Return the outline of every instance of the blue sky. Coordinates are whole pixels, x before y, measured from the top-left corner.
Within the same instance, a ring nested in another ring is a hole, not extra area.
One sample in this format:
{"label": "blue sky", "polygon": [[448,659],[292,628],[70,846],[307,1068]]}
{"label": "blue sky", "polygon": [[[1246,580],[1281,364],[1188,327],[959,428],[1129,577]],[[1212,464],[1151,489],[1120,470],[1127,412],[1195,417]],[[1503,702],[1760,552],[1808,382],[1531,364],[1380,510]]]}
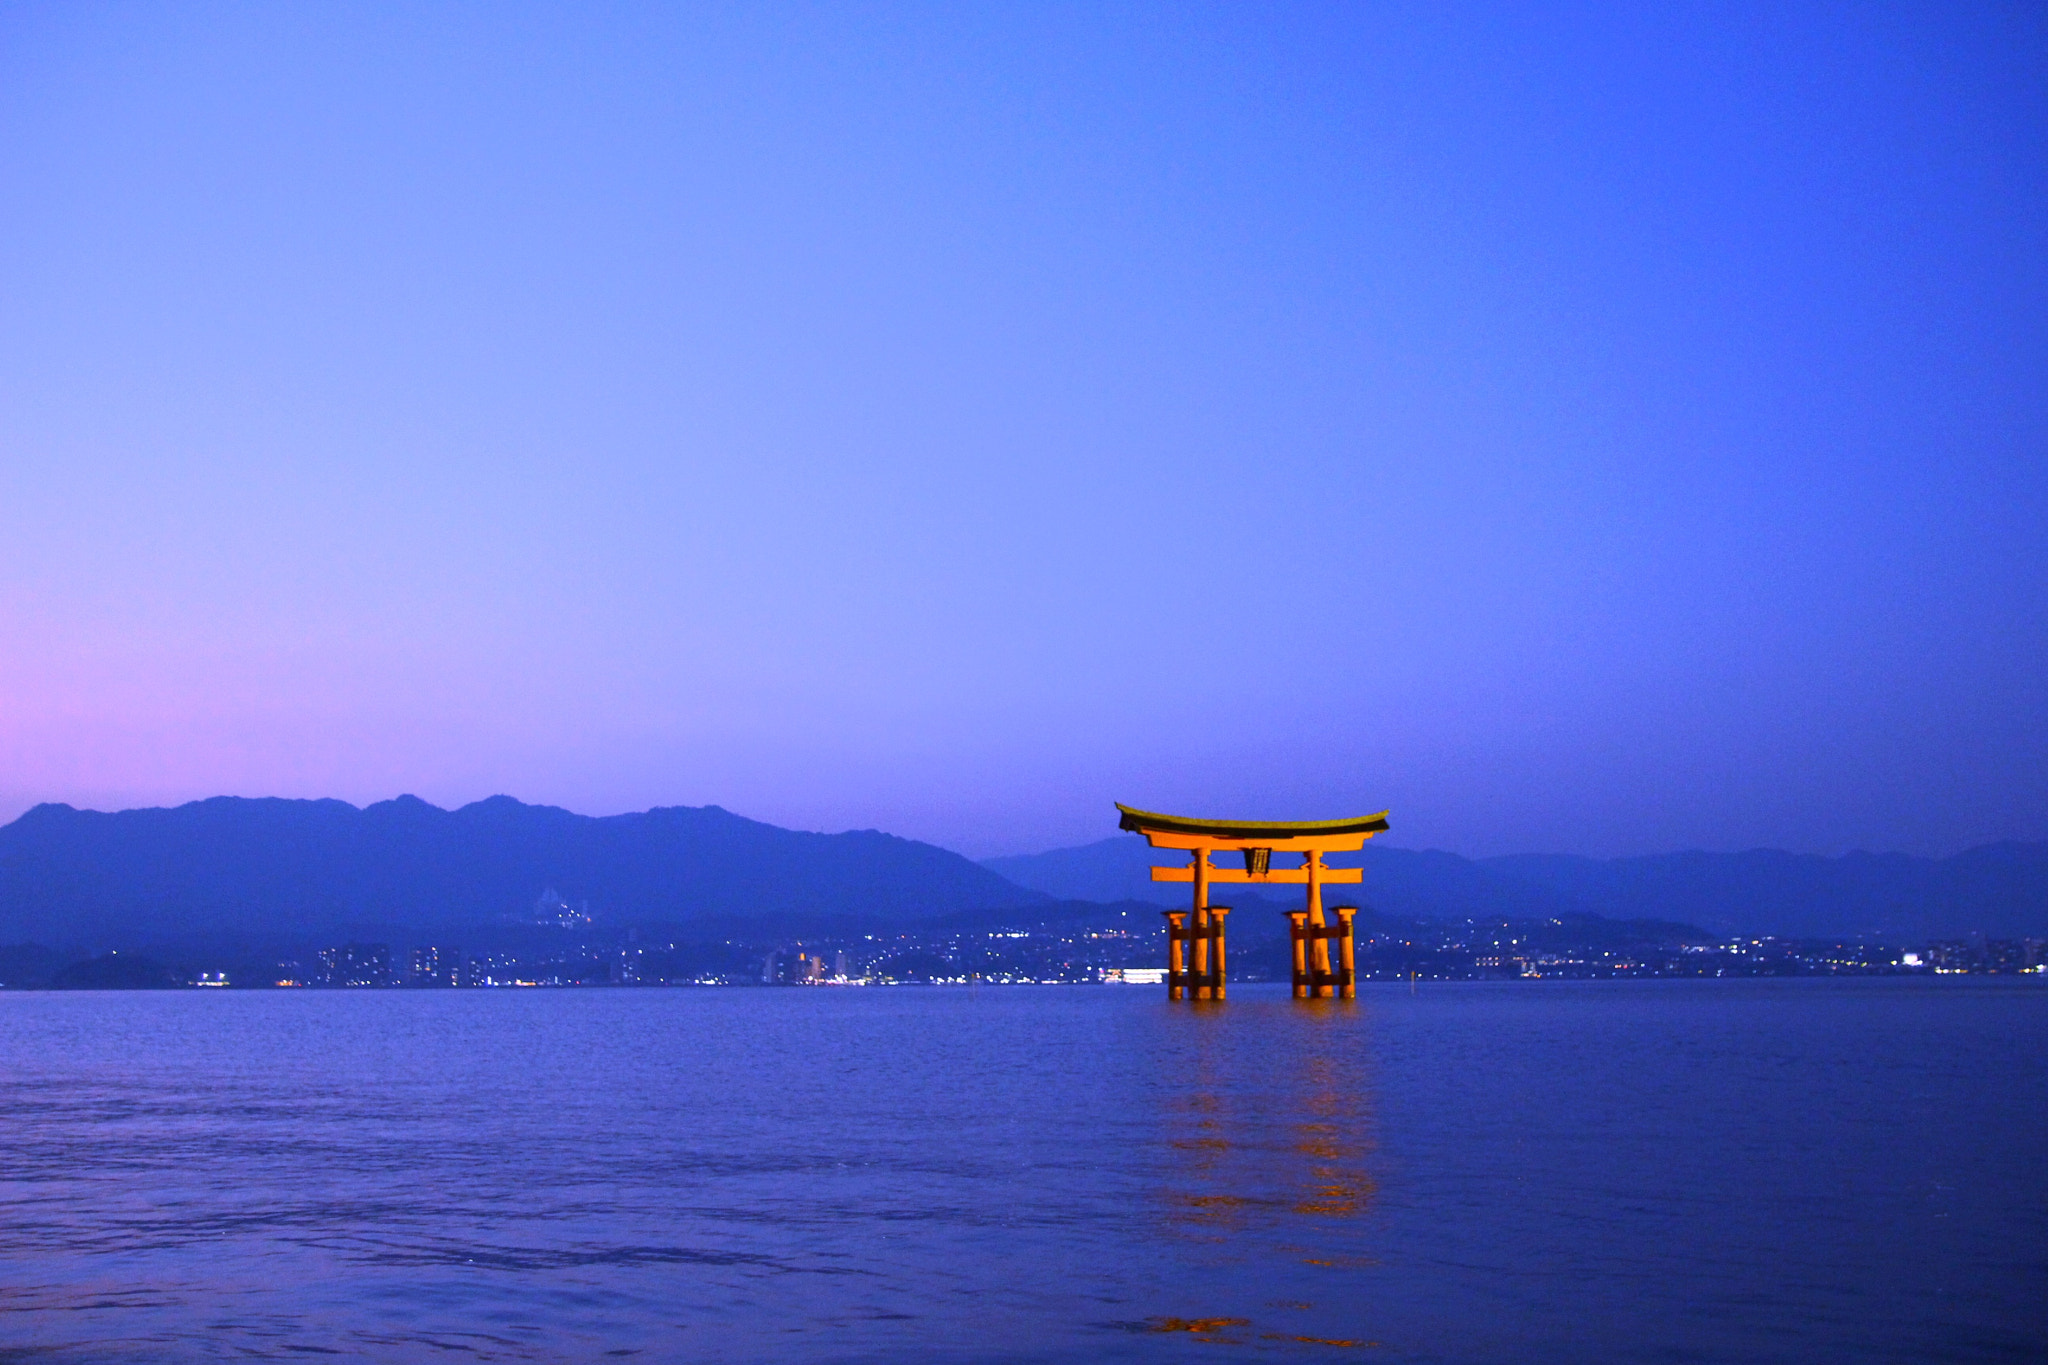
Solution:
{"label": "blue sky", "polygon": [[1861,847],[1937,853],[2048,829],[2048,18],[2037,6],[64,6],[0,8],[0,817],[44,799],[110,807],[237,793],[467,801],[500,791],[593,813],[706,802],[801,828],[878,827],[985,855],[1082,842],[1114,831],[1112,800],[1188,813],[1307,818],[1393,808],[1393,841],[1469,852]]}

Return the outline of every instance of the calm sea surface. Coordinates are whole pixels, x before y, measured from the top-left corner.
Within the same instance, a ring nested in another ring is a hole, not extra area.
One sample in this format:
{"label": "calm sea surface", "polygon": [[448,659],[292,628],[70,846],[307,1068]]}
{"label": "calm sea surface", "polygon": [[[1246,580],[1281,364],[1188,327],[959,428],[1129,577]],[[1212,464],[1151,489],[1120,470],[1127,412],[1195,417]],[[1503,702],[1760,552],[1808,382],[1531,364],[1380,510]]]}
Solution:
{"label": "calm sea surface", "polygon": [[1075,1360],[1700,1361],[2040,1360],[2048,1357],[2048,989],[2027,981],[1480,983],[1370,989],[1356,1005],[1291,1003],[1283,990],[1239,986],[1223,1008],[1168,1005],[1159,989],[1128,987],[0,994],[0,1359],[154,1361],[349,1356],[381,1360]]}

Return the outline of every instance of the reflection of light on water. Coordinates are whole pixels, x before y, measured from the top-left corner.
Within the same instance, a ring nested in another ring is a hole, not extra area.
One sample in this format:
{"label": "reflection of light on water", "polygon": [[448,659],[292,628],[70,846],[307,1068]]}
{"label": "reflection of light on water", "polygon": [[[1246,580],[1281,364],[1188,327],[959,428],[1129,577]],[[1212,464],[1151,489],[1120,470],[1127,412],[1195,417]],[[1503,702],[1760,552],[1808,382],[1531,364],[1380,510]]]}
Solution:
{"label": "reflection of light on water", "polygon": [[1185,1233],[1266,1232],[1298,1238],[1321,1220],[1354,1220],[1367,1210],[1377,1189],[1368,1169],[1370,1110],[1363,1051],[1355,1024],[1356,1006],[1329,1001],[1335,1007],[1287,1020],[1296,1026],[1260,1031],[1250,1055],[1225,1048],[1247,1038],[1204,1031],[1185,1080],[1186,1088],[1170,1098],[1165,1188],[1160,1192],[1171,1225]]}
{"label": "reflection of light on water", "polygon": [[1167,1142],[1175,1158],[1169,1163],[1175,1183],[1183,1188],[1168,1193],[1169,1208],[1183,1225],[1202,1225],[1212,1230],[1237,1226],[1239,1212],[1249,1201],[1244,1195],[1198,1188],[1212,1184],[1232,1184],[1226,1164],[1234,1146],[1223,1091],[1209,1064],[1211,1059],[1204,1053],[1193,1087],[1173,1099],[1180,1132]]}
{"label": "reflection of light on water", "polygon": [[1166,1317],[1149,1320],[1150,1330],[1163,1333],[1184,1332],[1198,1335],[1198,1339],[1203,1337],[1214,1338],[1215,1334],[1226,1328],[1249,1325],[1249,1319],[1233,1317],[1219,1317],[1188,1319]]}
{"label": "reflection of light on water", "polygon": [[[1357,1006],[1348,1002],[1315,1002],[1280,1015],[1251,1009],[1198,1033],[1167,1103],[1159,1200],[1161,1232],[1179,1239],[1227,1245],[1257,1260],[1266,1258],[1327,1269],[1350,1270],[1375,1264],[1358,1253],[1351,1227],[1371,1209],[1378,1190],[1370,1170],[1372,1111],[1367,1054]],[[1281,1324],[1213,1315],[1148,1318],[1145,1330],[1185,1333],[1195,1340],[1240,1344],[1257,1341],[1353,1349],[1375,1346],[1373,1341],[1271,1329]],[[1292,1300],[1267,1307],[1309,1312],[1311,1304]]]}
{"label": "reflection of light on water", "polygon": [[1293,1334],[1271,1333],[1262,1333],[1262,1340],[1287,1341],[1306,1344],[1350,1348],[1367,1348],[1378,1347],[1381,1343],[1369,1340],[1337,1338],[1326,1338]]}
{"label": "reflection of light on water", "polygon": [[[1148,1319],[1141,1323],[1115,1324],[1125,1329],[1168,1334],[1187,1334],[1192,1340],[1211,1344],[1242,1345],[1246,1340],[1245,1336],[1228,1334],[1234,1329],[1251,1326],[1251,1320],[1243,1317],[1222,1316],[1189,1318],[1167,1316]],[[1269,1331],[1258,1334],[1261,1341],[1295,1343],[1307,1345],[1354,1349],[1379,1347],[1382,1343],[1372,1340],[1328,1337]],[[1309,1308],[1308,1304],[1287,1304],[1292,1308]]]}
{"label": "reflection of light on water", "polygon": [[1303,1116],[1295,1125],[1295,1154],[1304,1159],[1300,1182],[1302,1194],[1294,1205],[1294,1212],[1311,1217],[1350,1218],[1362,1213],[1376,1188],[1365,1167],[1367,1118],[1362,1076],[1342,1076],[1328,1050],[1306,1058],[1301,1069],[1306,1082],[1301,1110]]}

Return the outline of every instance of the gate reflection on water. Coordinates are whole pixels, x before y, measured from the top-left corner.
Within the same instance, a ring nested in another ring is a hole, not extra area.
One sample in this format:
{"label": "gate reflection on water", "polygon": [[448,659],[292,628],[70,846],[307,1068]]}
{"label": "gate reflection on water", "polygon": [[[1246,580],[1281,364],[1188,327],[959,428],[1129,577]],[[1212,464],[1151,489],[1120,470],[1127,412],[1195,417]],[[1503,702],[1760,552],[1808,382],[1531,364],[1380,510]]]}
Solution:
{"label": "gate reflection on water", "polygon": [[[1200,1019],[1188,1060],[1186,1088],[1169,1101],[1166,1149],[1173,1155],[1159,1190],[1163,1225],[1174,1238],[1211,1244],[1244,1260],[1266,1262],[1256,1277],[1266,1279],[1274,1260],[1286,1259],[1317,1267],[1354,1267],[1370,1263],[1354,1251],[1377,1188],[1371,1169],[1372,1109],[1366,1024],[1355,1001],[1313,1000],[1286,1006],[1292,1018],[1269,1035],[1271,1050],[1248,1052]],[[1200,1340],[1234,1345],[1250,1338],[1344,1347],[1372,1345],[1367,1341],[1270,1331],[1246,1332],[1254,1323],[1244,1316],[1215,1316],[1153,1318],[1153,1331],[1188,1333]],[[1308,1300],[1267,1302],[1269,1309],[1300,1311],[1317,1307]],[[1198,1012],[1217,1009],[1197,1002]]]}

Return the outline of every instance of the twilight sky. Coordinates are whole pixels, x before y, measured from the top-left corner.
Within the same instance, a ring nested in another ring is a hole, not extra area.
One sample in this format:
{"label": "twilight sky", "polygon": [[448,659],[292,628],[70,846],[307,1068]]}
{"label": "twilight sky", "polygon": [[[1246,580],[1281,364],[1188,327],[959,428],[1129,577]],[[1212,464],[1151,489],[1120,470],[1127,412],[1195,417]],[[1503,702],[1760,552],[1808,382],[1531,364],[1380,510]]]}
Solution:
{"label": "twilight sky", "polygon": [[1392,842],[1480,853],[1753,847],[1946,853],[1993,838],[2048,838],[2048,12],[2035,4],[1582,7],[1057,5],[35,5],[0,8],[0,820],[44,799],[110,808],[227,793],[463,802],[499,792],[592,813],[707,802],[798,828],[878,827],[986,856],[1082,842],[1114,832],[1111,800],[1194,814],[1306,819],[1393,808]]}

